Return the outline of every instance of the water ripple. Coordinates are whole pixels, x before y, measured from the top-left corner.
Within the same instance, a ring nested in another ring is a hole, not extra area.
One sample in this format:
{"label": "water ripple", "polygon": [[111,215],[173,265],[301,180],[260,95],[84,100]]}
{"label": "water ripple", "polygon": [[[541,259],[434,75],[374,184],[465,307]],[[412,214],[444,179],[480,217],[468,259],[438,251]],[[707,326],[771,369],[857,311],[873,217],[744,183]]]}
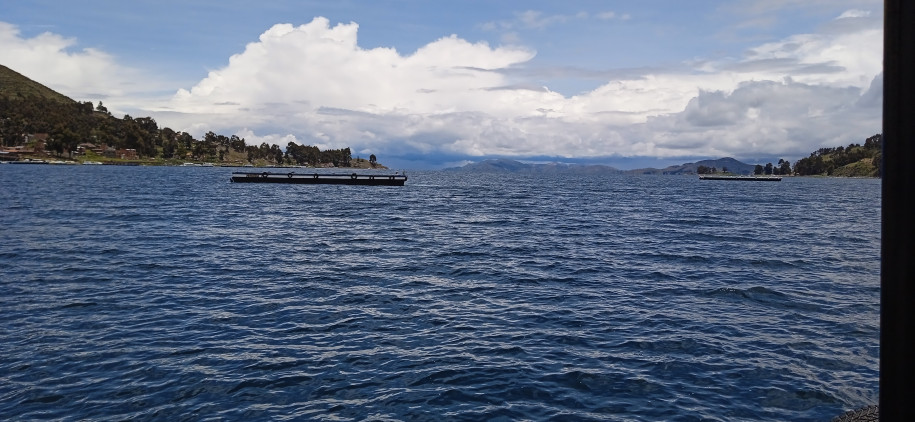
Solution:
{"label": "water ripple", "polygon": [[248,186],[229,184],[227,168],[123,168],[103,166],[3,166],[0,170],[0,232],[0,415],[3,419],[100,420],[579,420],[824,420],[877,400],[879,329],[879,220],[861,217],[879,215],[879,181],[791,178],[777,184],[727,184],[671,176],[501,177],[441,172],[416,172],[402,189],[331,186]]}

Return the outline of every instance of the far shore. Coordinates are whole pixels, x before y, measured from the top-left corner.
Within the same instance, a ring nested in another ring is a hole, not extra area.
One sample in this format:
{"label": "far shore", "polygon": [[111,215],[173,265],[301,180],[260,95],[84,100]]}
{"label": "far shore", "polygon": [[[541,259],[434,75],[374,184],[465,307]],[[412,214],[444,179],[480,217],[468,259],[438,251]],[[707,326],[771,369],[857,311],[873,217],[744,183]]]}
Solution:
{"label": "far shore", "polygon": [[319,166],[283,165],[278,165],[265,162],[252,163],[232,162],[221,162],[190,160],[185,161],[172,159],[150,159],[146,160],[116,159],[96,157],[81,159],[58,158],[45,156],[36,156],[24,156],[17,160],[0,160],[0,164],[37,164],[60,165],[109,165],[132,166],[162,166],[185,167],[219,167],[242,168],[297,168],[320,169],[348,169],[371,170],[388,170],[386,166],[377,163],[373,166],[368,160],[360,159],[353,159],[354,165],[346,167],[336,167],[331,164]]}

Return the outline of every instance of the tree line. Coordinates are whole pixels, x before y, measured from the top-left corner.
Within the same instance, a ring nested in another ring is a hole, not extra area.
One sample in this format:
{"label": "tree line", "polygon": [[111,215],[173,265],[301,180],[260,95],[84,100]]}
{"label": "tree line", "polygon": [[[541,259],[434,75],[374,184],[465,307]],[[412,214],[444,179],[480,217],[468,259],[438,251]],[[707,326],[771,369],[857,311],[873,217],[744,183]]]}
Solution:
{"label": "tree line", "polygon": [[840,168],[856,163],[863,162],[873,168],[875,173],[873,176],[881,176],[880,171],[882,164],[882,134],[875,134],[865,140],[864,144],[851,143],[846,147],[822,148],[797,161],[794,166],[794,175],[833,175]]}
{"label": "tree line", "polygon": [[[879,177],[882,157],[882,134],[876,134],[866,139],[863,145],[852,143],[845,147],[823,148],[813,152],[809,156],[798,160],[793,167],[789,161],[780,158],[776,166],[770,162],[765,165],[757,164],[754,169],[754,175],[794,175],[801,176],[824,175],[833,175],[838,174],[840,169],[856,164],[862,164],[860,169],[856,169],[844,172],[843,175],[872,176]],[[703,165],[699,165],[696,170],[698,174],[714,174],[720,172],[717,168]],[[721,172],[728,172],[728,168],[722,168]]]}
{"label": "tree line", "polygon": [[113,116],[100,100],[96,106],[89,102],[77,102],[67,103],[38,98],[10,98],[0,97],[0,146],[11,147],[25,145],[27,139],[26,134],[48,133],[45,151],[61,156],[77,150],[80,144],[91,143],[101,147],[111,147],[115,149],[135,149],[139,158],[188,159],[198,161],[224,161],[231,155],[235,157],[240,155],[249,162],[260,160],[277,165],[289,164],[319,166],[330,164],[336,167],[349,167],[352,161],[351,148],[321,150],[317,147],[300,145],[290,141],[284,152],[279,146],[262,143],[258,145],[248,145],[244,139],[235,135],[227,136],[208,131],[202,139],[197,139],[186,132],[176,131],[168,127],[160,128],[155,120],[149,116],[136,118],[126,115],[119,119]]}
{"label": "tree line", "polygon": [[[317,147],[288,143],[284,152],[279,146],[270,144],[250,145],[236,135],[228,136],[207,132],[202,139],[196,139],[186,132],[176,131],[168,127],[160,128],[152,117],[134,118],[126,114],[120,119],[113,116],[100,100],[96,106],[89,102],[61,102],[38,97],[0,97],[0,145],[8,147],[26,144],[26,134],[49,133],[45,149],[60,156],[78,149],[79,144],[86,143],[118,149],[135,149],[139,158],[186,159],[204,161],[226,161],[230,155],[238,158],[239,154],[249,162],[260,160],[277,165],[290,164],[315,166],[332,165],[336,167],[350,167],[352,160],[350,148],[321,150]],[[754,173],[758,175],[832,175],[844,167],[856,163],[865,163],[865,175],[880,176],[882,137],[877,134],[866,139],[863,145],[852,143],[845,147],[822,148],[799,160],[792,166],[790,162],[780,159],[777,164],[755,165]],[[717,173],[718,168],[699,166],[698,174]],[[376,165],[376,158],[373,154],[369,160],[372,165]]]}

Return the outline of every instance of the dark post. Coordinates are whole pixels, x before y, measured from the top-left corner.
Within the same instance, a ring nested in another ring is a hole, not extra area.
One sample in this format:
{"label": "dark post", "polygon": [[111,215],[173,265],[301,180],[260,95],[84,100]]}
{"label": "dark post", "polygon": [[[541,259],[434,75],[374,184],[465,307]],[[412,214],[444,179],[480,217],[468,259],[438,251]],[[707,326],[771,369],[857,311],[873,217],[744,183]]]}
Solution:
{"label": "dark post", "polygon": [[884,0],[884,59],[882,189],[881,306],[879,419],[883,421],[915,421],[915,350],[912,346],[915,341],[915,290],[915,209],[912,205],[915,191],[915,119],[910,104],[915,98],[915,1],[908,0]]}

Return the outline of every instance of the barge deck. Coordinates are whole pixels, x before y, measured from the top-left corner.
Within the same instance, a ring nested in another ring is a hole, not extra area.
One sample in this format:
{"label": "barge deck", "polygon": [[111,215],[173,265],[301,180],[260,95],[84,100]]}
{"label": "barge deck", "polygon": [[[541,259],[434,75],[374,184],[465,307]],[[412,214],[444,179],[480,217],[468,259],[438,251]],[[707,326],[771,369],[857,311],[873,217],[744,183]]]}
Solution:
{"label": "barge deck", "polygon": [[778,176],[735,176],[713,175],[700,175],[699,178],[701,180],[724,180],[747,181],[781,181],[782,178]]}
{"label": "barge deck", "polygon": [[404,186],[408,176],[402,173],[380,175],[372,174],[346,173],[304,173],[290,172],[286,173],[272,172],[232,172],[231,183],[274,183],[297,184],[327,184],[381,186]]}

